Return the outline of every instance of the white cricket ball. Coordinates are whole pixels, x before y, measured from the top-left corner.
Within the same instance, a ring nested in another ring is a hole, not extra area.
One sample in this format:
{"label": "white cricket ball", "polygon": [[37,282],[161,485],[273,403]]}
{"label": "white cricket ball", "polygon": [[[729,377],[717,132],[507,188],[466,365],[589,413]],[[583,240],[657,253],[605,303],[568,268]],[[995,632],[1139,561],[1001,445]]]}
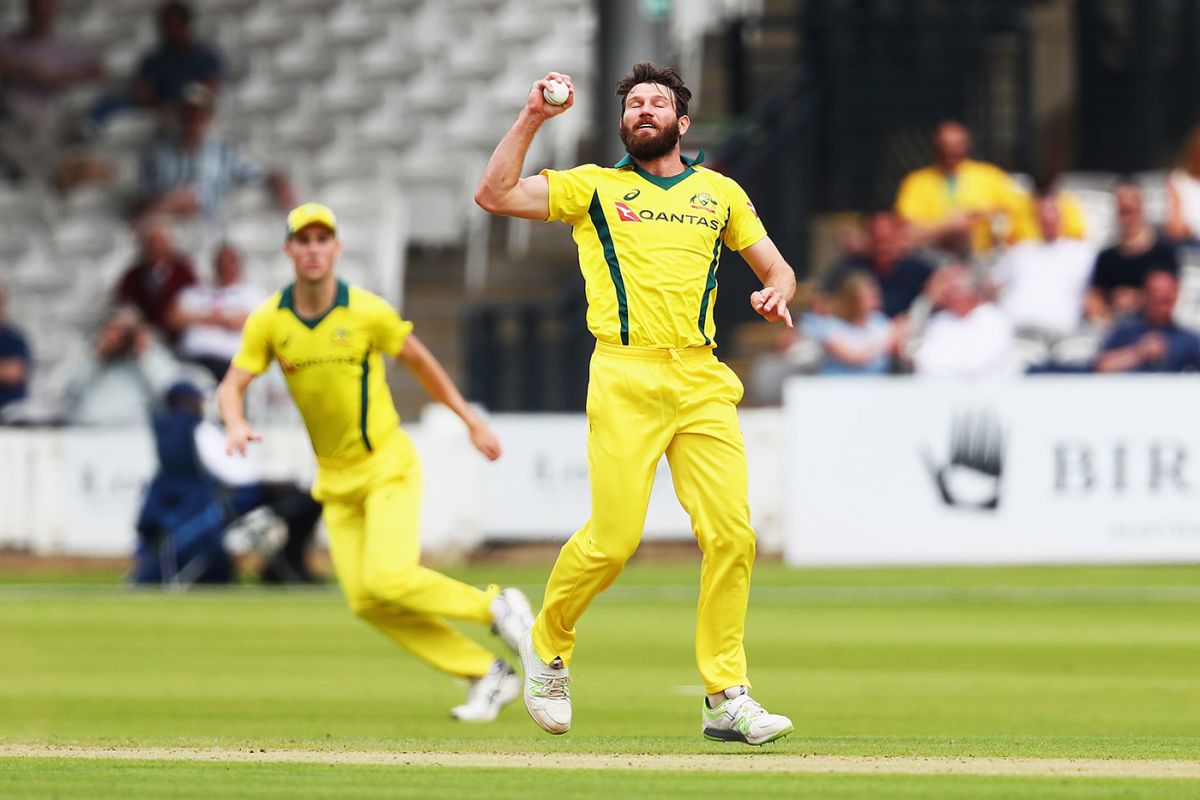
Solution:
{"label": "white cricket ball", "polygon": [[562,105],[569,99],[569,90],[567,85],[563,82],[555,80],[549,80],[543,90],[543,96],[546,102],[553,105]]}

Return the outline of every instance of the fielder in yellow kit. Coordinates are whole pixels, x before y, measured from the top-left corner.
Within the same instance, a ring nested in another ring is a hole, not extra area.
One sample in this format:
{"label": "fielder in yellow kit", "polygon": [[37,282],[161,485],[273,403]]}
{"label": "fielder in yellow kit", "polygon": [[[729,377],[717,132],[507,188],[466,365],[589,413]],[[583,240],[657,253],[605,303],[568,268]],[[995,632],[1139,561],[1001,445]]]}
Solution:
{"label": "fielder in yellow kit", "polygon": [[[571,107],[575,93],[569,77],[555,72],[534,83],[523,111],[492,154],[475,197],[488,212],[571,224],[586,285],[588,327],[598,340],[591,363],[587,405],[592,517],[563,547],[547,583],[543,607],[522,647],[526,708],[544,730],[558,735],[571,727],[569,669],[575,642],[575,624],[592,600],[613,582],[640,542],[656,464],[666,454],[679,500],[691,516],[693,532],[703,552],[696,644],[696,659],[706,690],[701,732],[710,739],[761,744],[786,736],[794,728],[787,717],[768,713],[750,697],[743,637],[755,542],[750,522],[746,457],[735,408],[743,389],[733,372],[715,358],[713,310],[721,245],[740,252],[765,286],[751,295],[751,304],[765,319],[791,324],[788,305],[795,291],[795,274],[768,237],[748,197],[734,181],[681,156],[679,138],[687,131],[689,91],[675,71],[642,62],[617,87],[621,103],[620,134],[629,155],[612,168],[588,165],[521,178],[523,160],[540,125]],[[571,88],[566,103],[552,106],[542,93],[550,81],[564,82]]]}
{"label": "fielder in yellow kit", "polygon": [[500,445],[493,432],[468,406],[438,361],[412,334],[412,325],[377,295],[337,280],[333,266],[341,248],[335,215],[327,207],[312,203],[295,208],[288,216],[285,250],[295,265],[295,282],[266,300],[246,320],[240,349],[218,390],[219,407],[227,428],[228,451],[244,453],[249,442],[259,439],[244,417],[244,395],[252,380],[277,360],[305,424],[319,467],[312,495],[322,503],[336,575],[352,611],[432,666],[470,681],[467,702],[451,711],[461,721],[489,721],[520,693],[521,681],[509,664],[447,625],[447,618],[488,623],[516,651],[533,618],[528,602],[518,589],[483,591],[419,565],[420,462],[408,435],[402,430],[384,375],[384,355],[395,357],[413,371],[429,394],[455,411],[467,425],[473,445],[491,461],[500,456]]}

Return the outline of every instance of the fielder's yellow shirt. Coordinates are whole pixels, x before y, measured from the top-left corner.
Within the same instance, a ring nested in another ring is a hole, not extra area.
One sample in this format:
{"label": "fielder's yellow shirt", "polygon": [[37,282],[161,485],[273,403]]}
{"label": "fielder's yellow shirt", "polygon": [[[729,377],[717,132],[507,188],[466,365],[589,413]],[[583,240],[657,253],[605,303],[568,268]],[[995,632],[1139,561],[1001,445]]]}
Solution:
{"label": "fielder's yellow shirt", "polygon": [[718,262],[722,243],[736,252],[757,242],[767,234],[744,190],[732,179],[698,165],[703,158],[684,159],[685,171],[667,179],[645,172],[628,156],[612,168],[586,164],[567,171],[543,170],[549,185],[549,219],[571,223],[586,286],[588,327],[597,340],[619,345],[666,348],[713,346],[716,328],[711,314],[716,295]]}
{"label": "fielder's yellow shirt", "polygon": [[[991,164],[967,159],[961,162],[953,176],[948,176],[936,167],[927,167],[912,172],[902,181],[896,200],[896,211],[905,220],[922,224],[936,224],[958,211],[983,212],[989,215],[999,214],[1007,217],[1009,234],[1014,238],[1019,235],[1027,202],[1027,195],[1005,171]],[[985,253],[994,247],[991,221],[985,217],[973,224],[971,232],[972,251]]]}
{"label": "fielder's yellow shirt", "polygon": [[394,431],[400,421],[385,379],[383,355],[397,356],[413,328],[385,300],[370,292],[338,281],[334,305],[321,316],[310,320],[297,314],[291,285],[267,299],[250,314],[243,328],[241,348],[231,364],[256,375],[266,370],[272,358],[277,360],[308,431],[314,451],[319,458],[354,459],[370,453]]}

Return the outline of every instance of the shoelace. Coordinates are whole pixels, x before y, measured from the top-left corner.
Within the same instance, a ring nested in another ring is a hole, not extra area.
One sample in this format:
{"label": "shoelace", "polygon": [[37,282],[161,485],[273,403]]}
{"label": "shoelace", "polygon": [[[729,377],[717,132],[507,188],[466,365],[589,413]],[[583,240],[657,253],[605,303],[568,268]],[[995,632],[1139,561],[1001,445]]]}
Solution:
{"label": "shoelace", "polygon": [[569,699],[569,688],[570,676],[564,676],[562,677],[550,677],[545,680],[544,685],[544,697],[552,699]]}

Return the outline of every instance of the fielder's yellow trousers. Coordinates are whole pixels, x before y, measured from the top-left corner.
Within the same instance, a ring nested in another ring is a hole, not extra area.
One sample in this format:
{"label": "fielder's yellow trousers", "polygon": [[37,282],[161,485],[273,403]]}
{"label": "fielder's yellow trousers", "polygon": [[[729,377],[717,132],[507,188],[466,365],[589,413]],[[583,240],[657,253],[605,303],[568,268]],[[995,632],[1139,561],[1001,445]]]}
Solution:
{"label": "fielder's yellow trousers", "polygon": [[693,533],[703,553],[695,651],[698,667],[707,692],[714,693],[736,685],[749,685],[743,642],[745,618],[755,546],[748,501],[748,479],[744,443],[735,410],[744,390],[736,375],[706,348],[667,350],[616,346],[600,342],[592,356],[587,406],[592,518],[563,545],[548,581],[543,605],[533,630],[534,648],[546,663],[559,656],[569,665],[573,654],[576,622],[598,594],[611,585],[640,543],[657,463],[665,452],[678,499],[691,517]]}
{"label": "fielder's yellow trousers", "polygon": [[446,624],[446,618],[492,623],[490,605],[498,589],[484,591],[419,565],[419,511],[421,495],[421,470],[418,456],[407,434],[399,428],[368,456],[351,462],[318,458],[319,471],[313,494],[322,504],[336,576],[352,611],[427,663],[449,674],[470,678],[484,675],[497,656]]}

